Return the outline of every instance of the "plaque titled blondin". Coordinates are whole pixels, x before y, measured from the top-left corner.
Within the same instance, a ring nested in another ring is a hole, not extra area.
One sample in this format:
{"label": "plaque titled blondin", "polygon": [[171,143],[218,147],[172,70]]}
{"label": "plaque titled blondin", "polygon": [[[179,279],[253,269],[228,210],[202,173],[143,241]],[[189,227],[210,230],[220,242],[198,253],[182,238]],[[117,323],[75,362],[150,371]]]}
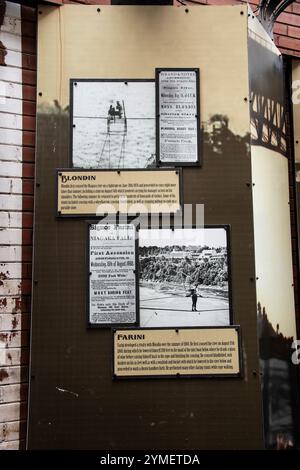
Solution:
{"label": "plaque titled blondin", "polygon": [[157,129],[157,150],[156,152],[158,165],[199,165],[200,161],[199,154],[199,137],[200,133],[199,104],[199,69],[178,69],[158,68],[156,71],[156,99]]}
{"label": "plaque titled blondin", "polygon": [[88,224],[88,244],[89,248],[88,253],[88,324],[92,327],[104,327],[112,325],[136,325],[138,313],[137,277],[136,268],[136,227],[132,224]]}
{"label": "plaque titled blondin", "polygon": [[181,210],[181,169],[155,168],[142,170],[101,170],[67,169],[57,170],[57,217],[86,217],[103,216],[107,214],[128,214],[132,215],[141,214],[175,214]]}

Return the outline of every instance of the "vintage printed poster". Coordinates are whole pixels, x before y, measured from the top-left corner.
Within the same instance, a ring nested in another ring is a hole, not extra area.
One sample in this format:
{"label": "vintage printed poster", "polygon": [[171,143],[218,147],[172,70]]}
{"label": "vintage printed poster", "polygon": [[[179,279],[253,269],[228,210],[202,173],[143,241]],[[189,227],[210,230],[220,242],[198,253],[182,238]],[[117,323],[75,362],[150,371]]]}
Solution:
{"label": "vintage printed poster", "polygon": [[158,117],[157,122],[158,130],[157,135],[158,139],[157,143],[158,149],[157,153],[159,163],[188,164],[197,164],[199,160],[199,107],[198,103],[199,97],[199,69],[157,69],[156,73],[157,77],[157,97],[158,101],[157,106],[157,113]]}
{"label": "vintage printed poster", "polygon": [[135,324],[137,320],[136,273],[136,241],[135,237],[136,231],[134,225],[130,224],[115,225],[111,224],[91,224],[88,226],[89,238],[89,310],[89,324],[101,326],[117,324]]}

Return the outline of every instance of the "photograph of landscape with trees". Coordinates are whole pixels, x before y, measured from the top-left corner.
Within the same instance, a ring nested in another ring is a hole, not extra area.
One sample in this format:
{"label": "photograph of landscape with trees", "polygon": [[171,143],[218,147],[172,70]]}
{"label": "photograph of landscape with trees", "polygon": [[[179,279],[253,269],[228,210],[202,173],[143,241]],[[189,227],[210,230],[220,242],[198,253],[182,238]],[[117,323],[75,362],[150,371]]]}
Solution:
{"label": "photograph of landscape with trees", "polygon": [[141,327],[170,326],[222,326],[230,324],[230,318],[228,266],[228,250],[227,231],[224,227],[218,228],[203,228],[165,229],[140,229],[139,234],[139,274],[140,296],[140,317]]}

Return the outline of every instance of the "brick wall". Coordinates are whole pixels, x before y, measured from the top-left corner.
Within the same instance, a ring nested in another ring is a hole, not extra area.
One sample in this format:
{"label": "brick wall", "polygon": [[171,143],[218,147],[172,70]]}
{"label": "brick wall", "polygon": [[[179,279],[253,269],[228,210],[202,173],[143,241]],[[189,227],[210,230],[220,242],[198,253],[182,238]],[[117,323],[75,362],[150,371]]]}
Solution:
{"label": "brick wall", "polygon": [[26,428],[29,349],[30,312],[31,306],[31,284],[34,172],[36,69],[36,22],[35,9],[21,6],[15,3],[0,1],[0,7],[4,15],[0,31],[0,46],[2,50],[0,70],[1,87],[0,92],[0,242],[0,389],[0,449],[16,449],[24,447]]}

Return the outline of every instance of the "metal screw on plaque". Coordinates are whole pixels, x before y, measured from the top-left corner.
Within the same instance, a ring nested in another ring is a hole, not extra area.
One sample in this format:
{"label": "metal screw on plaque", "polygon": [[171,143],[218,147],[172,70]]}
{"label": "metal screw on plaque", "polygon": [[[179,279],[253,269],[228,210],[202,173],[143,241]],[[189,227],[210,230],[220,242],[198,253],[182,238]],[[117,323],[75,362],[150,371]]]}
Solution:
{"label": "metal screw on plaque", "polygon": [[300,141],[296,140],[296,144],[300,143],[298,142]]}
{"label": "metal screw on plaque", "polygon": [[257,376],[257,371],[254,369],[252,372],[253,376]]}
{"label": "metal screw on plaque", "polygon": [[74,86],[77,86],[77,82],[74,82]]}
{"label": "metal screw on plaque", "polygon": [[246,97],[244,97],[244,101],[247,102],[248,100],[248,98]]}
{"label": "metal screw on plaque", "polygon": [[93,275],[92,274],[92,272],[89,272],[89,276]]}
{"label": "metal screw on plaque", "polygon": [[99,8],[97,8],[97,12],[100,13],[101,11],[101,9]]}
{"label": "metal screw on plaque", "polygon": [[174,330],[177,332],[175,333],[179,333],[179,330],[178,329]]}
{"label": "metal screw on plaque", "polygon": [[185,13],[189,13],[189,9],[185,9]]}
{"label": "metal screw on plaque", "polygon": [[74,128],[77,126],[74,124],[71,126]]}
{"label": "metal screw on plaque", "polygon": [[242,11],[240,11],[240,15],[244,15],[244,12]]}
{"label": "metal screw on plaque", "polygon": [[121,174],[120,170],[118,170],[117,173],[119,176]]}
{"label": "metal screw on plaque", "polygon": [[123,83],[126,85],[128,85],[128,82],[126,81]]}
{"label": "metal screw on plaque", "polygon": [[42,92],[40,92],[37,94],[41,97],[42,96]]}

